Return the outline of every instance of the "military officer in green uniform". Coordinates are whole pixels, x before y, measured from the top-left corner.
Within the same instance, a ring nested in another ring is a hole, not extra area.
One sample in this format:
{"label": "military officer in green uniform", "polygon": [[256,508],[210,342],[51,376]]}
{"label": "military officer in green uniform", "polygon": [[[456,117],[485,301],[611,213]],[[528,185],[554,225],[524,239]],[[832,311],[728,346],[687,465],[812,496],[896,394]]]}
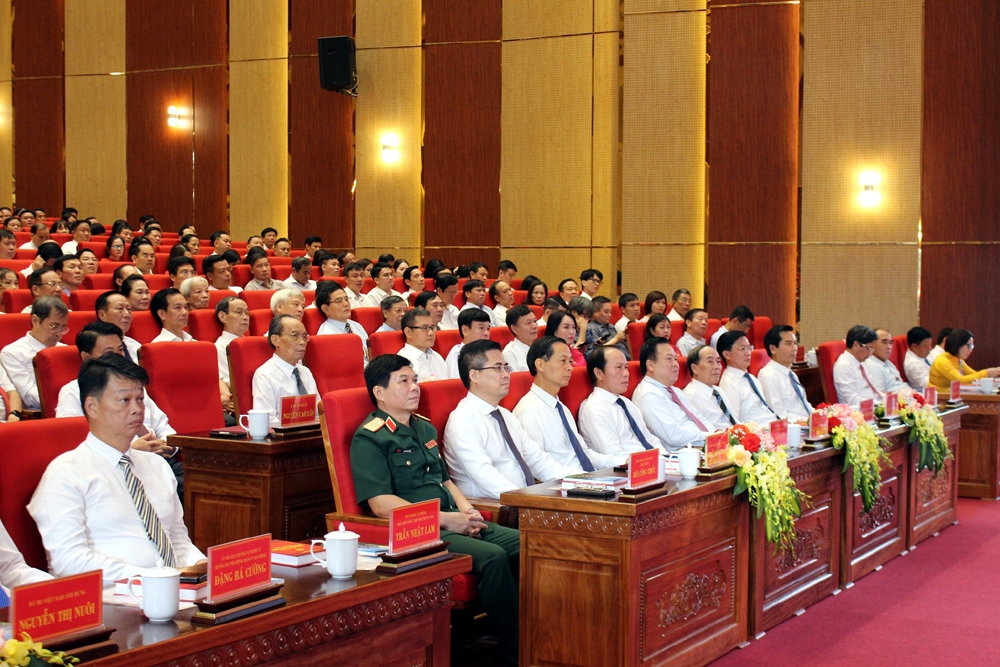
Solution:
{"label": "military officer in green uniform", "polygon": [[429,420],[414,413],[419,401],[420,391],[416,374],[407,358],[392,354],[380,356],[370,362],[364,373],[369,396],[377,408],[354,433],[351,449],[351,464],[358,502],[379,517],[388,517],[392,508],[436,498],[441,502],[440,518],[441,538],[450,543],[450,552],[472,555],[473,572],[484,608],[498,634],[508,662],[517,665],[518,611],[518,585],[511,568],[519,559],[519,531],[487,522],[451,480],[442,457],[436,430]]}

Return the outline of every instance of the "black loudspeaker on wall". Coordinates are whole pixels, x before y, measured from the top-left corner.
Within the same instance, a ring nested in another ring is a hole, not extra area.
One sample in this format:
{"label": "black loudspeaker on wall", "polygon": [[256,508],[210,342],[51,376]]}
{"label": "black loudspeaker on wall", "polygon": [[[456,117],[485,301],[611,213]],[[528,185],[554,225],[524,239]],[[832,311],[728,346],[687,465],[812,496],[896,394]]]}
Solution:
{"label": "black loudspeaker on wall", "polygon": [[356,95],[357,77],[355,66],[355,43],[353,38],[349,36],[320,37],[318,41],[320,74],[320,84],[323,89],[349,94]]}

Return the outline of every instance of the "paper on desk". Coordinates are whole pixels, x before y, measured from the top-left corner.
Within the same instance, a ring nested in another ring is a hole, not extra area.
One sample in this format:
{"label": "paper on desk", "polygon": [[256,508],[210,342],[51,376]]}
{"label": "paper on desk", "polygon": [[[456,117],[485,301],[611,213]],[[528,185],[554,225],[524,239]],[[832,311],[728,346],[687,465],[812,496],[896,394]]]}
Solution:
{"label": "paper on desk", "polygon": [[[121,595],[116,595],[113,586],[110,588],[105,588],[103,592],[103,603],[108,604],[140,608],[140,604],[129,596]],[[192,602],[183,600],[179,602],[179,610],[184,610],[197,606]]]}
{"label": "paper on desk", "polygon": [[360,571],[375,571],[377,567],[382,561],[380,557],[375,557],[359,554],[357,562],[357,569]]}

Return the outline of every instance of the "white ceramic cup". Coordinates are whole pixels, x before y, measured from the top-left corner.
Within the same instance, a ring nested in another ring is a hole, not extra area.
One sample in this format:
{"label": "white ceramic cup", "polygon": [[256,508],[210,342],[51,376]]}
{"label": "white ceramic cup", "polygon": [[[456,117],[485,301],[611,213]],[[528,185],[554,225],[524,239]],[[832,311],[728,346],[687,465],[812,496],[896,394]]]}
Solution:
{"label": "white ceramic cup", "polygon": [[789,448],[797,448],[801,445],[802,427],[793,421],[789,421],[787,431],[787,437],[786,446]]}
{"label": "white ceramic cup", "polygon": [[697,449],[692,448],[688,446],[677,451],[679,463],[679,471],[682,478],[687,479],[695,479],[697,475],[699,465],[701,461],[701,452]]}
{"label": "white ceramic cup", "polygon": [[[359,534],[346,530],[342,522],[337,530],[326,534],[324,540],[312,540],[310,552],[315,560],[323,564],[334,579],[351,579],[357,569]],[[326,559],[320,558],[314,551],[316,544],[324,544]]]}
{"label": "white ceramic cup", "polygon": [[980,389],[983,394],[992,394],[994,390],[994,378],[986,377],[980,379]]}
{"label": "white ceramic cup", "polygon": [[[266,438],[270,430],[269,422],[270,418],[270,414],[268,410],[252,409],[246,414],[239,415],[239,425],[247,431],[251,438],[259,439]],[[243,424],[245,418],[247,423]]]}
{"label": "white ceramic cup", "polygon": [[[163,623],[172,621],[179,609],[179,597],[180,571],[174,568],[166,567],[159,567],[146,570],[142,575],[130,578],[128,586],[129,594],[134,600],[140,604],[144,614],[150,621]],[[142,591],[142,598],[137,597],[133,589],[133,584],[137,581],[141,581]]]}

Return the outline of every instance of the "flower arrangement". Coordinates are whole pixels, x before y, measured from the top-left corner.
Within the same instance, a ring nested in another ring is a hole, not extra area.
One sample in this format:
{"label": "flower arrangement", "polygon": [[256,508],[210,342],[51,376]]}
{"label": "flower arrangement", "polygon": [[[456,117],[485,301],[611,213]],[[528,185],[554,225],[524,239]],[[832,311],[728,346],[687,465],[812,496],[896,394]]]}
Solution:
{"label": "flower arrangement", "polygon": [[0,645],[0,665],[5,665],[21,667],[43,667],[47,665],[62,665],[66,666],[75,665],[79,660],[60,651],[54,652],[43,648],[42,643],[34,642],[27,633],[22,633],[20,641],[12,638]]}
{"label": "flower arrangement", "polygon": [[936,473],[944,467],[946,461],[953,457],[946,438],[942,421],[931,405],[927,405],[922,395],[914,392],[908,387],[898,391],[899,403],[899,415],[904,424],[910,427],[909,442],[918,441],[920,450],[917,471],[930,469]]}
{"label": "flower arrangement", "polygon": [[877,435],[873,426],[866,421],[862,413],[844,404],[827,405],[823,403],[816,409],[826,409],[828,416],[828,427],[831,434],[834,448],[845,450],[845,471],[849,465],[853,470],[853,490],[861,494],[865,513],[870,511],[881,489],[881,468],[889,463],[889,458],[883,448],[884,438]]}
{"label": "flower arrangement", "polygon": [[795,487],[787,463],[787,456],[784,447],[776,445],[772,437],[754,422],[738,424],[728,429],[728,460],[736,466],[737,482],[733,495],[739,495],[745,491],[751,504],[757,511],[757,519],[764,515],[767,540],[775,545],[782,552],[793,551],[796,535],[794,519],[801,515],[802,501],[809,498]]}

